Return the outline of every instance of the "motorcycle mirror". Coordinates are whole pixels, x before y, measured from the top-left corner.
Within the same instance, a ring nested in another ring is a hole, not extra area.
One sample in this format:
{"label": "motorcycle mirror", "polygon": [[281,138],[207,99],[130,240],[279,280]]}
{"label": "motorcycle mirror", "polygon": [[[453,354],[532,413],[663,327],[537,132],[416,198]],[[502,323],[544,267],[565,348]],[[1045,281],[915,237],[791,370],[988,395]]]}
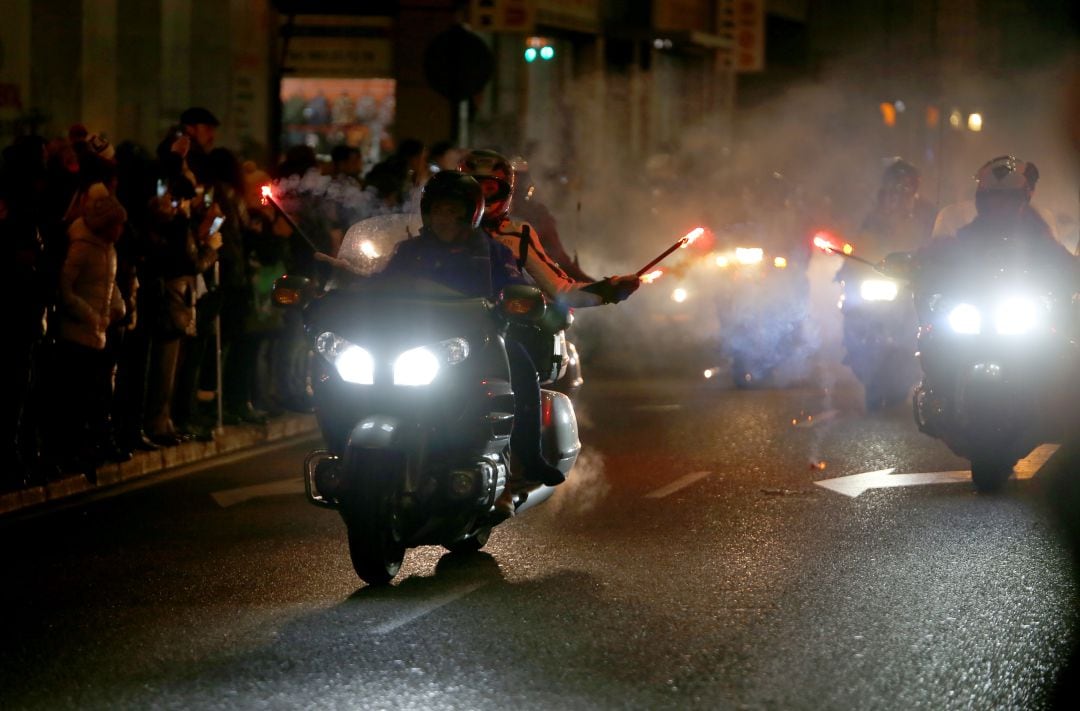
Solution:
{"label": "motorcycle mirror", "polygon": [[313,287],[313,283],[311,279],[301,276],[291,276],[286,274],[275,280],[271,294],[273,303],[278,306],[289,307],[305,303],[310,297]]}
{"label": "motorcycle mirror", "polygon": [[511,285],[502,290],[496,303],[497,310],[508,320],[516,322],[535,322],[542,318],[546,311],[546,305],[543,294],[538,288],[524,285]]}

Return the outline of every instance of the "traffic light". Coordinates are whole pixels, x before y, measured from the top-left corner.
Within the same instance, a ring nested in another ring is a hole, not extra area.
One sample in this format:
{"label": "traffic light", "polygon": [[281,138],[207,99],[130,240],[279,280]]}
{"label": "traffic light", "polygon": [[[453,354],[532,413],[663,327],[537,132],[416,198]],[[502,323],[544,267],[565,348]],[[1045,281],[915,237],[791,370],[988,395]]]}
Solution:
{"label": "traffic light", "polygon": [[551,39],[540,37],[528,37],[526,40],[526,48],[524,51],[524,58],[527,63],[534,63],[538,58],[544,61],[551,61],[555,56],[555,49]]}

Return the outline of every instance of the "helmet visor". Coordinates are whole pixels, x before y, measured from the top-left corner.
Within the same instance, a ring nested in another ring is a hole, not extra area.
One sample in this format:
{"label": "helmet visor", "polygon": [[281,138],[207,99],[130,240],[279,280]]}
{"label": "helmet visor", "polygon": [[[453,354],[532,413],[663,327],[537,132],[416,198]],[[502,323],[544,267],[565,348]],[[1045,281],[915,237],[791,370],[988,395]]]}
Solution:
{"label": "helmet visor", "polygon": [[504,201],[510,197],[511,191],[511,187],[507,181],[498,178],[487,176],[477,176],[484,199],[485,203],[489,204]]}

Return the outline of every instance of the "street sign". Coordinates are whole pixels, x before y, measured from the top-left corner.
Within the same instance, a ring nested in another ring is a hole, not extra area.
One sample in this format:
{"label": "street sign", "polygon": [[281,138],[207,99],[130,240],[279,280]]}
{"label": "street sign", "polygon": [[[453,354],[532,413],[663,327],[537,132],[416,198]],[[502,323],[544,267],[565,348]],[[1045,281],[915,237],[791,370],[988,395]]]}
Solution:
{"label": "street sign", "polygon": [[456,25],[433,38],[424,53],[424,71],[429,85],[438,93],[455,102],[465,101],[481,91],[490,79],[494,70],[494,55],[482,38],[461,25]]}

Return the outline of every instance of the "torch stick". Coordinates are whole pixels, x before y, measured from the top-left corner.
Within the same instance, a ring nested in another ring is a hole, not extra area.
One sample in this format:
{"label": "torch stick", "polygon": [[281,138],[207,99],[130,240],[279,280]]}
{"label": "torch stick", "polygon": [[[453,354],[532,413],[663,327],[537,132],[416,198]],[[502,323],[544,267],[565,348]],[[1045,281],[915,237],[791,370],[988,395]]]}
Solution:
{"label": "torch stick", "polygon": [[274,207],[279,215],[284,218],[291,228],[297,234],[317,253],[322,251],[301,229],[297,224],[275,199],[269,184],[262,187],[262,198]]}
{"label": "torch stick", "polygon": [[653,260],[636,272],[637,277],[641,277],[646,274],[656,265],[676,250],[686,246],[694,241],[704,233],[704,228],[698,227],[678,240]]}
{"label": "torch stick", "polygon": [[835,255],[867,265],[877,270],[878,264],[857,256],[848,251],[848,245],[843,249],[837,248],[820,233],[813,238],[813,244],[827,254]]}

